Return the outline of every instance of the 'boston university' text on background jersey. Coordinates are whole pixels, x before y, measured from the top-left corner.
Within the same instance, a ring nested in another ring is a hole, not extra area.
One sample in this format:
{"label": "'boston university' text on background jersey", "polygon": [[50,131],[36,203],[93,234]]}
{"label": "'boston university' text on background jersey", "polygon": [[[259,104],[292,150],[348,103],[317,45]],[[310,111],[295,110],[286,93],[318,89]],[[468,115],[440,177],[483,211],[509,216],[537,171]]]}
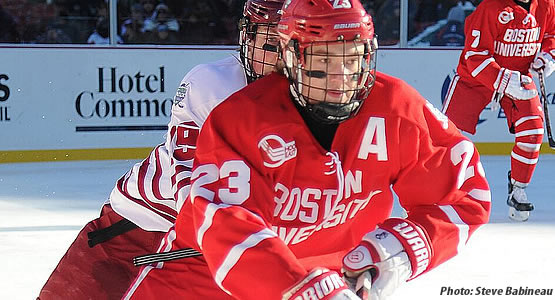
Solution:
{"label": "'boston university' text on background jersey", "polygon": [[259,299],[260,295],[268,295],[268,299],[280,298],[281,293],[306,275],[307,271],[316,266],[339,270],[343,254],[357,245],[365,234],[390,217],[393,204],[392,187],[408,214],[408,219],[421,228],[431,245],[431,251],[420,256],[422,267],[414,277],[438,265],[458,253],[474,231],[488,220],[491,201],[489,189],[478,154],[472,143],[460,133],[451,122],[413,89],[400,80],[378,73],[375,86],[357,115],[339,125],[329,152],[324,150],[312,135],[290,98],[287,78],[274,73],[255,82],[234,94],[215,108],[205,122],[198,139],[190,194],[176,221],[177,242],[181,248],[192,247],[201,250],[216,283],[225,291],[240,299]]}
{"label": "'boston university' text on background jersey", "polygon": [[492,91],[501,77],[501,67],[526,74],[537,53],[543,51],[555,57],[555,11],[554,0],[531,0],[530,13],[512,0],[486,0],[479,4],[476,10],[465,19],[465,46],[460,58],[457,72],[464,81],[474,81],[474,78]]}

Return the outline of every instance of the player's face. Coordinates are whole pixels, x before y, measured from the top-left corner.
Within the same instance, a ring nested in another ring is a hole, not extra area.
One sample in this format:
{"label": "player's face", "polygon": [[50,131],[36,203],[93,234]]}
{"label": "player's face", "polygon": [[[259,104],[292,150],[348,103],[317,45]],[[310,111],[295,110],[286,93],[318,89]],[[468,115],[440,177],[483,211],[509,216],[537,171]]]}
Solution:
{"label": "player's face", "polygon": [[353,96],[357,87],[364,50],[364,45],[360,43],[350,42],[336,42],[324,44],[316,44],[306,48],[305,57],[305,67],[306,71],[302,73],[302,84],[303,82],[302,95],[311,103],[315,103],[319,101],[338,103],[348,103]]}
{"label": "player's face", "polygon": [[249,41],[249,50],[252,54],[252,66],[256,74],[266,75],[275,70],[275,66],[278,56],[277,49],[279,42],[278,32],[277,31],[276,26],[262,25],[257,25],[256,39]]}

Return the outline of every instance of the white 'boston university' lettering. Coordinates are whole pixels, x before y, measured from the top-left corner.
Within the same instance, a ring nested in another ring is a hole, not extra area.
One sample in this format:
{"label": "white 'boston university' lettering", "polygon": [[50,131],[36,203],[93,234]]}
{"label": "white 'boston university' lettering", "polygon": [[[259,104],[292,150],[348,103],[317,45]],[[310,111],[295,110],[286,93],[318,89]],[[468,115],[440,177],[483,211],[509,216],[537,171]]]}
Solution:
{"label": "white 'boston university' lettering", "polygon": [[[386,138],[385,129],[385,119],[380,117],[370,117],[369,119],[359,151],[358,156],[359,159],[368,159],[368,155],[371,153],[373,154],[377,154],[377,161],[388,161]],[[373,142],[375,138],[375,144]]]}

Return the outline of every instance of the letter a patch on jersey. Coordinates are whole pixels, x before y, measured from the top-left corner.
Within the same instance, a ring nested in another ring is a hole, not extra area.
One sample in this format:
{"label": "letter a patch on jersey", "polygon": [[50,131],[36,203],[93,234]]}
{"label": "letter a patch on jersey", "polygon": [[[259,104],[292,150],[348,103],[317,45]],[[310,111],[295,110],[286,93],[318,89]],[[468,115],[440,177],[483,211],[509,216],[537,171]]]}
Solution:
{"label": "letter a patch on jersey", "polygon": [[369,154],[373,154],[377,155],[377,161],[388,161],[385,127],[385,119],[380,117],[370,117],[366,127],[359,151],[358,156],[359,159],[368,159]]}

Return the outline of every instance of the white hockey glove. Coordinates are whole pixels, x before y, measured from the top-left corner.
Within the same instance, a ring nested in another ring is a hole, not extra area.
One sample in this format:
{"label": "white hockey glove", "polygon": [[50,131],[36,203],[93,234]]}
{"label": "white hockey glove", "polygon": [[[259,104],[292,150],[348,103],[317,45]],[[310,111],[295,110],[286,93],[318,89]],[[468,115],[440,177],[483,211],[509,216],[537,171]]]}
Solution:
{"label": "white hockey glove", "polygon": [[311,299],[332,300],[360,300],[360,298],[351,291],[345,282],[337,272],[329,270],[325,268],[316,268],[306,275],[307,276],[283,294],[282,300],[307,300]]}
{"label": "white hockey glove", "polygon": [[[544,77],[546,78],[550,75],[552,74],[555,69],[555,61],[554,56],[550,55],[549,53],[543,52],[539,52],[530,67],[530,72],[537,76],[538,76],[538,72],[543,69]],[[550,51],[555,54],[555,50]]]}
{"label": "white hockey glove", "polygon": [[494,83],[494,87],[496,90],[496,92],[503,94],[514,100],[528,100],[533,98],[537,95],[537,91],[532,85],[532,80],[529,76],[523,75],[519,72],[503,68],[500,71],[500,75],[499,82]]}
{"label": "white hockey glove", "polygon": [[[421,229],[410,221],[404,219],[390,218],[375,230],[366,234],[359,245],[345,256],[343,260],[343,269],[344,277],[350,288],[364,299],[379,300],[387,299],[403,283],[421,274],[427,269],[431,255],[431,250],[426,238]],[[371,278],[371,285],[365,284],[366,278]]]}

